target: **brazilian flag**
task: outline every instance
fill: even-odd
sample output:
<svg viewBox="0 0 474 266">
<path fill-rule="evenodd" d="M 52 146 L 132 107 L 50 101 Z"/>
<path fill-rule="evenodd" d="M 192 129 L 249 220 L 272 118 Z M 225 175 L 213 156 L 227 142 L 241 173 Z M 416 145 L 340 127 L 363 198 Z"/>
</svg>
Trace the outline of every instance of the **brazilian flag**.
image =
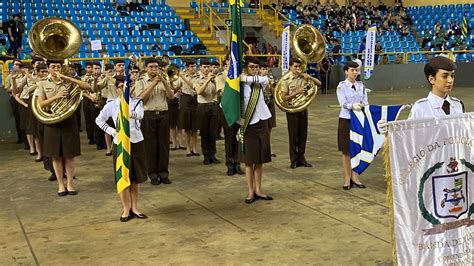
<svg viewBox="0 0 474 266">
<path fill-rule="evenodd" d="M 231 10 L 232 25 L 230 49 L 231 48 L 229 68 L 227 77 L 221 102 L 222 109 L 228 125 L 230 126 L 240 119 L 240 75 L 242 72 L 242 58 L 243 60 L 242 51 L 242 34 L 241 9 L 244 4 L 242 0 L 230 0 L 229 3 Z"/>
<path fill-rule="evenodd" d="M 120 107 L 117 122 L 118 142 L 116 154 L 116 172 L 115 177 L 117 189 L 118 194 L 125 189 L 130 186 L 130 175 L 131 159 L 130 124 L 130 113 L 129 109 L 130 89 L 130 76 L 129 72 L 130 66 L 126 69 L 126 78 L 125 89 L 123 93 L 120 97 Z"/>
<path fill-rule="evenodd" d="M 466 14 L 464 14 L 462 26 L 462 34 L 467 40 L 468 36 L 469 28 L 468 23 L 468 19 Z"/>
</svg>

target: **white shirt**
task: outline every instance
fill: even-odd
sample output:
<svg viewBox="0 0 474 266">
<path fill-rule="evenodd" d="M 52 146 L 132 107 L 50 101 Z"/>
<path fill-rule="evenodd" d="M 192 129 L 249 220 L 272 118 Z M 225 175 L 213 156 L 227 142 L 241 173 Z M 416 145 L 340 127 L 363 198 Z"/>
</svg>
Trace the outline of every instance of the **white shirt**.
<svg viewBox="0 0 474 266">
<path fill-rule="evenodd" d="M 119 112 L 120 106 L 120 97 L 113 100 L 108 101 L 99 114 L 95 121 L 98 126 L 109 135 L 114 136 L 114 143 L 118 145 L 118 139 L 117 134 L 113 133 L 117 130 L 109 126 L 106 122 L 109 118 L 113 119 L 115 125 L 117 125 L 117 120 Z M 143 100 L 135 98 L 131 98 L 129 103 L 130 115 L 130 139 L 131 143 L 137 143 L 144 140 L 144 138 L 140 128 L 140 124 L 139 120 L 143 118 L 144 113 L 143 104 Z"/>
<path fill-rule="evenodd" d="M 347 79 L 342 81 L 338 84 L 336 94 L 341 108 L 339 118 L 350 119 L 350 112 L 354 103 L 363 103 L 364 105 L 368 105 L 368 98 L 367 93 L 362 82 L 361 81 L 357 81 L 353 84 Z M 351 87 L 354 85 L 356 90 Z"/>
<path fill-rule="evenodd" d="M 462 103 L 459 99 L 452 97 L 448 96 L 444 99 L 430 92 L 426 98 L 424 98 L 417 100 L 411 109 L 409 119 L 428 118 L 440 118 L 448 115 L 441 109 L 445 100 L 450 103 L 450 114 L 459 114 L 463 113 L 463 107 Z"/>
<path fill-rule="evenodd" d="M 272 116 L 268 107 L 264 100 L 264 89 L 269 83 L 268 77 L 264 76 L 248 76 L 244 74 L 241 74 L 240 79 L 243 84 L 244 84 L 243 88 L 244 100 L 244 110 L 247 110 L 247 107 L 250 100 L 252 90 L 251 85 L 254 83 L 260 83 L 261 87 L 260 91 L 259 96 L 255 110 L 250 122 L 249 121 L 249 125 L 255 124 L 261 120 L 267 120 Z"/>
</svg>

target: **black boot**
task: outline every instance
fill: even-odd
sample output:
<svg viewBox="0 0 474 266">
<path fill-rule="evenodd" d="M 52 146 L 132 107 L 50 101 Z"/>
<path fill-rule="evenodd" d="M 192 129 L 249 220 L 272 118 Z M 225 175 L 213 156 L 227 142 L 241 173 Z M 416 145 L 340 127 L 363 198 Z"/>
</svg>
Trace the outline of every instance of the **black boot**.
<svg viewBox="0 0 474 266">
<path fill-rule="evenodd" d="M 54 172 L 49 176 L 48 181 L 56 181 L 57 179 L 55 173 Z"/>
<path fill-rule="evenodd" d="M 212 164 L 211 163 L 211 161 L 209 156 L 208 155 L 204 155 L 204 157 L 203 164 L 206 165 Z"/>
<path fill-rule="evenodd" d="M 241 170 L 240 164 L 236 164 L 234 165 L 235 173 L 236 173 L 240 175 L 246 174 L 245 173 L 245 172 Z"/>
<path fill-rule="evenodd" d="M 236 173 L 235 169 L 233 165 L 228 165 L 227 168 L 227 176 L 232 176 Z"/>
<path fill-rule="evenodd" d="M 217 164 L 220 163 L 220 159 L 219 161 L 215 156 L 216 155 L 212 155 L 211 157 L 210 155 L 210 162 L 213 163 Z"/>
</svg>

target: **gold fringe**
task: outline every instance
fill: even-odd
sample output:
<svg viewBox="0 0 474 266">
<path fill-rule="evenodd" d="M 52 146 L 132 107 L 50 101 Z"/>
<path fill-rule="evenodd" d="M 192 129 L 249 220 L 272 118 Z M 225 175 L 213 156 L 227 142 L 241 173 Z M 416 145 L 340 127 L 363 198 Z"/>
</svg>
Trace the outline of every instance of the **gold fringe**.
<svg viewBox="0 0 474 266">
<path fill-rule="evenodd" d="M 387 199 L 387 203 L 389 210 L 390 227 L 390 231 L 392 247 L 392 253 L 393 265 L 397 265 L 396 244 L 395 239 L 394 216 L 393 202 L 392 185 L 392 181 L 390 161 L 390 149 L 388 139 L 386 136 L 383 147 L 384 166 L 385 166 L 387 190 L 386 189 Z"/>
</svg>

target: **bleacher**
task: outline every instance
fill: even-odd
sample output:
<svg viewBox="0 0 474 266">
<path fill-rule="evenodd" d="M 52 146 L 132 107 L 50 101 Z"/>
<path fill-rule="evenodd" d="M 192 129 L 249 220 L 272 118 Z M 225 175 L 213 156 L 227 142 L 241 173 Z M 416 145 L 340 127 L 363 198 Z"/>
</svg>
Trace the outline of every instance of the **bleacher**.
<svg viewBox="0 0 474 266">
<path fill-rule="evenodd" d="M 22 57 L 31 52 L 27 39 L 28 31 L 37 20 L 54 16 L 68 19 L 78 26 L 82 30 L 83 44 L 76 56 L 81 58 L 92 57 L 100 57 L 100 51 L 91 51 L 90 41 L 95 40 L 101 40 L 105 52 L 110 56 L 124 57 L 131 53 L 147 56 L 154 55 L 158 56 L 167 55 L 171 56 L 175 53 L 169 50 L 172 45 L 181 45 L 184 50 L 190 50 L 193 45 L 201 43 L 192 31 L 185 29 L 183 22 L 170 7 L 164 3 L 145 5 L 143 12 L 132 11 L 129 16 L 123 16 L 113 6 L 111 0 L 99 2 L 71 1 L 63 5 L 61 1 L 47 0 L 43 1 L 26 0 L 22 1 L 1 1 L 2 21 L 9 21 L 11 13 L 22 13 L 27 31 L 23 38 Z M 182 59 L 173 59 L 174 63 L 182 66 Z M 147 29 L 152 24 L 159 28 Z"/>
<path fill-rule="evenodd" d="M 423 35 L 425 31 L 429 31 L 430 35 L 434 37 L 434 25 L 438 22 L 445 28 L 450 22 L 454 23 L 457 19 L 462 27 L 463 19 L 465 14 L 467 18 L 470 31 L 466 40 L 464 40 L 467 49 L 473 49 L 474 31 L 474 4 L 449 4 L 451 5 L 422 6 L 408 7 L 407 12 L 413 19 L 413 23 L 416 28 L 417 32 Z M 464 53 L 460 54 L 455 54 L 456 61 L 470 61 L 474 60 L 474 55 Z M 449 49 L 454 51 L 453 43 L 455 36 L 453 35 L 448 40 L 447 45 Z M 428 47 L 432 47 L 432 42 L 428 42 Z M 434 50 L 434 47 L 429 49 Z"/>
</svg>

